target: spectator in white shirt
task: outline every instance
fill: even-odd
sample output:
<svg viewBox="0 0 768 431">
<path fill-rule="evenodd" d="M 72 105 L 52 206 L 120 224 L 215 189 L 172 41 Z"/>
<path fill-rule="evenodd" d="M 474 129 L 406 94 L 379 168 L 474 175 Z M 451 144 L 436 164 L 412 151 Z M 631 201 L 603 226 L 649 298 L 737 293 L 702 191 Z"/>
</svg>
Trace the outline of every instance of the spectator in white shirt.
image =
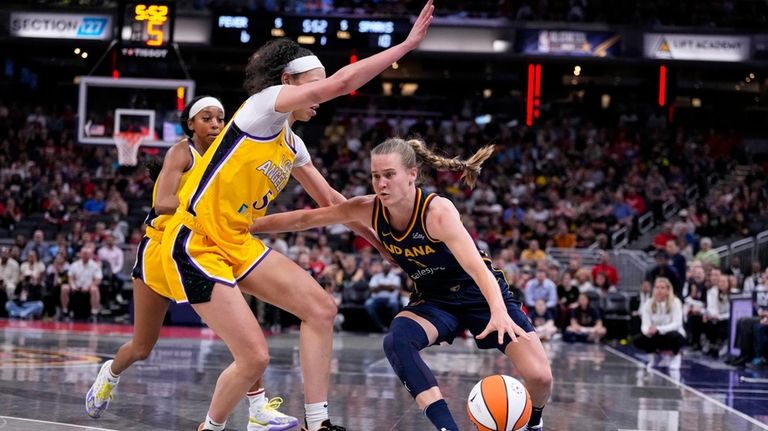
<svg viewBox="0 0 768 431">
<path fill-rule="evenodd" d="M 21 278 L 30 277 L 30 282 L 33 284 L 41 284 L 45 275 L 46 267 L 38 258 L 37 251 L 31 250 L 27 253 L 26 259 L 20 266 L 20 274 Z"/>
<path fill-rule="evenodd" d="M 61 296 L 62 314 L 65 318 L 70 316 L 68 307 L 71 293 L 76 292 L 86 292 L 90 293 L 91 314 L 91 320 L 96 321 L 100 307 L 100 295 L 99 286 L 103 277 L 101 267 L 97 262 L 92 259 L 93 250 L 89 247 L 83 247 L 80 252 L 80 258 L 71 264 L 69 270 L 69 285 L 62 286 Z"/>
<path fill-rule="evenodd" d="M 10 256 L 10 248 L 3 246 L 5 247 L 0 248 L 0 280 L 6 288 L 8 297 L 12 295 L 19 280 L 20 274 L 20 268 L 19 263 Z"/>
<path fill-rule="evenodd" d="M 641 311 L 641 333 L 634 341 L 635 346 L 649 354 L 649 365 L 653 365 L 656 353 L 671 351 L 674 355 L 669 362 L 660 365 L 667 366 L 671 369 L 679 369 L 681 360 L 680 352 L 686 341 L 683 326 L 682 302 L 673 292 L 672 284 L 667 278 L 656 278 L 651 299 L 643 304 Z"/>
<path fill-rule="evenodd" d="M 401 280 L 388 262 L 384 261 L 383 263 L 374 263 L 371 267 L 372 276 L 369 282 L 369 287 L 371 294 L 364 304 L 366 310 L 380 331 L 385 332 L 388 324 L 400 310 L 400 292 Z"/>
<path fill-rule="evenodd" d="M 704 331 L 709 344 L 706 354 L 714 358 L 718 358 L 725 347 L 728 336 L 728 325 L 730 317 L 730 296 L 731 280 L 728 276 L 720 275 L 716 280 L 716 284 L 709 288 L 707 292 L 707 296 L 706 309 L 703 316 L 704 326 Z"/>
<path fill-rule="evenodd" d="M 116 275 L 121 273 L 124 263 L 124 254 L 122 250 L 116 246 L 116 238 L 111 235 L 106 238 L 106 244 L 98 250 L 98 256 L 100 261 L 108 263 L 112 271 L 112 273 Z"/>
</svg>

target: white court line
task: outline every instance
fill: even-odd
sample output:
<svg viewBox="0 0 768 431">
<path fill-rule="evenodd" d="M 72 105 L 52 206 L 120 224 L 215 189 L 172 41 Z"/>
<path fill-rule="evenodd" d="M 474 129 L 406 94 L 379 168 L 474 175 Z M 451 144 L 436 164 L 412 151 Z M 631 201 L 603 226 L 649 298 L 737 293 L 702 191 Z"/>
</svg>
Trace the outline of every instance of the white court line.
<svg viewBox="0 0 768 431">
<path fill-rule="evenodd" d="M 653 368 L 647 369 L 646 364 L 609 346 L 604 346 L 606 350 L 624 359 L 637 365 L 638 367 L 645 368 L 651 373 L 656 375 L 700 397 L 753 424 L 765 430 L 768 430 L 768 425 L 765 424 L 749 416 L 744 413 L 733 408 L 706 394 L 701 392 L 694 388 L 684 383 L 674 379 L 659 371 Z"/>
<path fill-rule="evenodd" d="M 45 424 L 56 425 L 89 430 L 104 431 L 120 431 L 117 430 L 102 428 L 80 425 L 55 422 L 39 420 L 17 417 L 7 416 L 0 416 L 0 419 L 8 420 L 12 420 L 32 422 Z M 5 424 L 0 424 L 0 428 L 7 424 L 7 420 Z"/>
</svg>

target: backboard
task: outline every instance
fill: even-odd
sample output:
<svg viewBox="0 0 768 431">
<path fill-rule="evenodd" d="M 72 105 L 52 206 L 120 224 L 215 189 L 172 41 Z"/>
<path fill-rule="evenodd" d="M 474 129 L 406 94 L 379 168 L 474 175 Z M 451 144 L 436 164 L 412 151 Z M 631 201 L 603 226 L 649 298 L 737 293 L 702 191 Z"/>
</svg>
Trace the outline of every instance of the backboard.
<svg viewBox="0 0 768 431">
<path fill-rule="evenodd" d="M 115 145 L 114 134 L 127 131 L 143 131 L 149 136 L 142 141 L 142 146 L 159 147 L 168 147 L 177 142 L 183 135 L 179 122 L 179 116 L 185 104 L 194 97 L 195 81 L 159 79 L 91 77 L 80 77 L 79 88 L 78 125 L 78 142 L 84 144 Z"/>
</svg>

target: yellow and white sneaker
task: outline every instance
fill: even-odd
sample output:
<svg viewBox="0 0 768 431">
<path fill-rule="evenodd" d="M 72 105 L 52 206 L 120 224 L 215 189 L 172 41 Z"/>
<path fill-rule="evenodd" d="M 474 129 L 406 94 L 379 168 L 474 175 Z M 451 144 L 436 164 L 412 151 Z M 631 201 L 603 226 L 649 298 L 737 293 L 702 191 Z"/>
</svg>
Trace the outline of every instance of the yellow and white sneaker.
<svg viewBox="0 0 768 431">
<path fill-rule="evenodd" d="M 113 392 L 119 382 L 108 379 L 109 368 L 113 361 L 109 360 L 102 365 L 95 381 L 87 393 L 85 401 L 86 413 L 93 418 L 99 418 L 105 409 L 107 409 L 110 402 L 114 396 Z"/>
<path fill-rule="evenodd" d="M 249 409 L 249 418 L 247 431 L 282 431 L 289 430 L 298 426 L 300 421 L 297 418 L 287 415 L 277 410 L 283 402 L 282 397 L 274 397 L 260 407 L 252 406 Z"/>
</svg>

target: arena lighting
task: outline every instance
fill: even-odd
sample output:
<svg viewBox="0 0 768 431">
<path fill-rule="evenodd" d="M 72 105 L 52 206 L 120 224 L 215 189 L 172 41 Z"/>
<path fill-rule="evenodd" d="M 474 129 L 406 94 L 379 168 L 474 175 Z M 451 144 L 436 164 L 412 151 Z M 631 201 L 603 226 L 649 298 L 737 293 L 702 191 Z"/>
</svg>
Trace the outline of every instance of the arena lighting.
<svg viewBox="0 0 768 431">
<path fill-rule="evenodd" d="M 667 69 L 665 65 L 661 65 L 659 69 L 659 78 L 658 101 L 658 105 L 663 108 L 666 104 L 667 79 Z"/>
<path fill-rule="evenodd" d="M 86 52 L 82 52 L 81 56 L 84 60 L 85 59 L 88 57 L 88 53 Z"/>
<path fill-rule="evenodd" d="M 184 86 L 179 86 L 176 91 L 177 101 L 177 110 L 181 112 L 184 108 L 185 102 L 185 98 L 186 90 Z"/>
<path fill-rule="evenodd" d="M 537 64 L 535 70 L 534 100 L 534 118 L 538 120 L 540 113 L 540 104 L 541 82 L 541 74 L 542 66 L 539 64 Z"/>
<path fill-rule="evenodd" d="M 75 48 L 74 50 L 74 54 L 76 54 L 76 55 L 80 54 L 81 51 L 80 48 Z"/>
<path fill-rule="evenodd" d="M 528 84 L 527 88 L 526 111 L 526 126 L 532 126 L 533 122 L 533 90 L 534 84 L 535 64 L 528 64 Z"/>
<path fill-rule="evenodd" d="M 397 70 L 399 68 L 399 64 L 396 62 L 394 62 L 391 67 L 392 67 L 393 70 Z"/>
<path fill-rule="evenodd" d="M 574 67 L 573 75 L 579 77 L 581 73 L 581 66 L 578 65 Z"/>
<path fill-rule="evenodd" d="M 353 51 L 350 55 L 349 60 L 349 64 L 352 64 L 357 62 L 358 61 L 358 57 L 356 53 L 356 52 Z M 350 96 L 354 96 L 357 95 L 357 90 L 353 90 L 350 92 Z"/>
</svg>

